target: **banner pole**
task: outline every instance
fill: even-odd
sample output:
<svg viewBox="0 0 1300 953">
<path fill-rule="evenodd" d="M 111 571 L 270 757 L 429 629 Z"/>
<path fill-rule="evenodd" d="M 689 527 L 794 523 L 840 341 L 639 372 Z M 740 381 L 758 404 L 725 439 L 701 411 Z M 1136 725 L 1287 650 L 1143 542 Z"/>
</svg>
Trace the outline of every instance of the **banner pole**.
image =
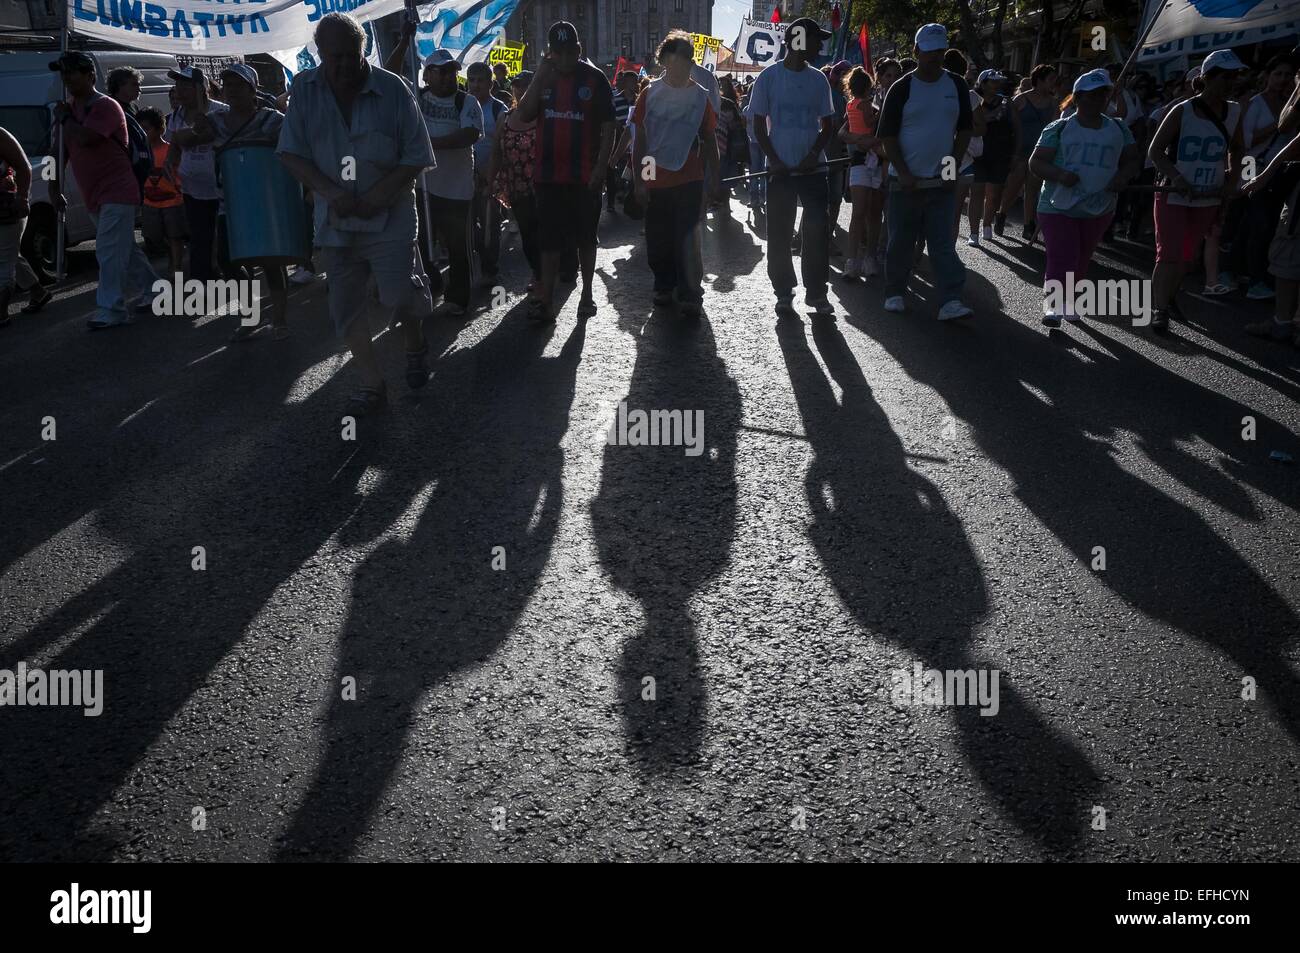
<svg viewBox="0 0 1300 953">
<path fill-rule="evenodd" d="M 61 281 L 66 277 L 65 244 L 66 232 L 66 197 L 64 193 L 65 138 L 62 126 L 58 126 L 57 166 L 55 172 L 60 194 L 65 200 L 56 211 L 56 280 Z M 60 32 L 60 57 L 68 51 L 68 37 L 67 8 L 66 3 L 63 8 L 63 27 Z M 62 93 L 62 101 L 66 102 L 67 94 L 66 86 L 60 72 L 60 81 Z"/>
<path fill-rule="evenodd" d="M 1150 0 L 1149 7 L 1156 7 L 1149 20 L 1142 30 L 1123 66 L 1119 75 L 1116 79 L 1112 99 L 1121 95 L 1122 85 L 1133 66 L 1148 37 L 1161 14 L 1169 5 L 1168 0 Z"/>
<path fill-rule="evenodd" d="M 426 172 L 422 170 L 419 177 L 420 199 L 424 211 L 426 260 L 429 267 L 436 267 L 434 260 L 433 226 L 426 183 Z M 408 53 L 412 77 L 412 82 L 418 104 L 420 89 L 420 71 L 417 35 L 413 32 Z M 415 25 L 418 34 L 419 17 L 416 7 L 416 0 L 406 0 L 406 8 L 407 22 Z"/>
</svg>

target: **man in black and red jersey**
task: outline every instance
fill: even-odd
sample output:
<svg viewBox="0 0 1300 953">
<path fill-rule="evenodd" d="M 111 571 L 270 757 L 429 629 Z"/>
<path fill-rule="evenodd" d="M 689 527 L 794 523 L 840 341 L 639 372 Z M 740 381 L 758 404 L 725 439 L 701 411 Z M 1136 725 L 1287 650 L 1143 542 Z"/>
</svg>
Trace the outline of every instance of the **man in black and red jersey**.
<svg viewBox="0 0 1300 953">
<path fill-rule="evenodd" d="M 576 245 L 581 267 L 583 287 L 577 315 L 581 320 L 596 314 L 592 285 L 605 171 L 615 132 L 615 112 L 610 84 L 600 70 L 581 60 L 582 52 L 575 26 L 561 20 L 550 26 L 547 51 L 518 109 L 524 122 L 537 119 L 535 194 L 542 254 L 540 295 L 530 307 L 529 316 L 536 320 L 553 320 L 552 301 L 561 254 Z"/>
</svg>

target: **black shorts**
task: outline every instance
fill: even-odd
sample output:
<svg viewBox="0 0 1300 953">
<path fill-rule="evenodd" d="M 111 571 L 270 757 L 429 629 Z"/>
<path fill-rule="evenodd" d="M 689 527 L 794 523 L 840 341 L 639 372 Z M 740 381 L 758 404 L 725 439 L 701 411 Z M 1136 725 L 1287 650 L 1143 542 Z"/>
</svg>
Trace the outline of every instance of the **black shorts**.
<svg viewBox="0 0 1300 953">
<path fill-rule="evenodd" d="M 557 252 L 573 247 L 595 247 L 597 243 L 597 230 L 602 208 L 601 193 L 592 191 L 584 185 L 553 184 L 539 183 L 534 186 L 540 247 L 543 252 Z"/>
<path fill-rule="evenodd" d="M 1011 156 L 980 156 L 973 159 L 974 182 L 986 184 L 1004 185 L 1009 175 L 1012 162 Z"/>
</svg>

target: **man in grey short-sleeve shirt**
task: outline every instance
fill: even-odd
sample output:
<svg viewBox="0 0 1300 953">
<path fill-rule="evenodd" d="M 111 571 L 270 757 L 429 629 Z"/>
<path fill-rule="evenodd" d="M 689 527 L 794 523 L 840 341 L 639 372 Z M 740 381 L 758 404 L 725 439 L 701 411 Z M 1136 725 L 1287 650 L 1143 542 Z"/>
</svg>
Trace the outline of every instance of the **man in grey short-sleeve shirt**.
<svg viewBox="0 0 1300 953">
<path fill-rule="evenodd" d="M 277 151 L 289 171 L 315 194 L 315 242 L 322 247 L 328 275 L 330 313 L 338 333 L 346 339 L 361 376 L 361 388 L 351 397 L 346 412 L 354 416 L 372 413 L 387 404 L 387 390 L 365 320 L 368 281 L 373 277 L 380 303 L 405 330 L 408 384 L 414 388 L 428 382 L 427 349 L 420 321 L 431 309 L 429 282 L 415 250 L 416 222 L 413 184 L 420 171 L 435 164 L 426 129 L 412 92 L 398 76 L 368 64 L 363 55 L 364 33 L 356 20 L 345 14 L 328 14 L 320 20 L 314 35 L 322 64 L 295 77 Z"/>
</svg>

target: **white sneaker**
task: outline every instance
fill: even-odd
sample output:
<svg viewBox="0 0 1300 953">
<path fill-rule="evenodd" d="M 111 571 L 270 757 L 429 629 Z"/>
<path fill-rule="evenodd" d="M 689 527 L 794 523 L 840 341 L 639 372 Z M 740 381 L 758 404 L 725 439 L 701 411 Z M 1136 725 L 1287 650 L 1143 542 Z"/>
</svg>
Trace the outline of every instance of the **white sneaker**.
<svg viewBox="0 0 1300 953">
<path fill-rule="evenodd" d="M 845 262 L 844 268 L 842 273 L 843 277 L 853 279 L 860 277 L 861 271 L 861 266 L 859 260 L 854 258 L 848 258 Z"/>
<path fill-rule="evenodd" d="M 985 224 L 981 230 L 981 237 L 985 240 L 992 240 L 994 236 L 992 226 Z"/>
<path fill-rule="evenodd" d="M 864 256 L 861 261 L 860 268 L 863 277 L 875 277 L 879 272 L 874 256 Z"/>
<path fill-rule="evenodd" d="M 939 321 L 946 321 L 968 317 L 973 314 L 973 310 L 959 300 L 955 299 L 944 304 L 940 309 L 938 315 Z"/>
<path fill-rule="evenodd" d="M 967 244 L 971 247 L 979 247 L 980 243 L 980 238 L 978 232 L 971 232 L 967 240 Z"/>
<path fill-rule="evenodd" d="M 296 285 L 304 285 L 309 284 L 315 280 L 318 276 L 313 272 L 305 267 L 299 266 L 289 278 L 290 282 Z"/>
<path fill-rule="evenodd" d="M 884 303 L 884 309 L 889 312 L 897 313 L 901 313 L 905 311 L 905 302 L 903 296 L 893 296 L 886 299 Z"/>
</svg>

